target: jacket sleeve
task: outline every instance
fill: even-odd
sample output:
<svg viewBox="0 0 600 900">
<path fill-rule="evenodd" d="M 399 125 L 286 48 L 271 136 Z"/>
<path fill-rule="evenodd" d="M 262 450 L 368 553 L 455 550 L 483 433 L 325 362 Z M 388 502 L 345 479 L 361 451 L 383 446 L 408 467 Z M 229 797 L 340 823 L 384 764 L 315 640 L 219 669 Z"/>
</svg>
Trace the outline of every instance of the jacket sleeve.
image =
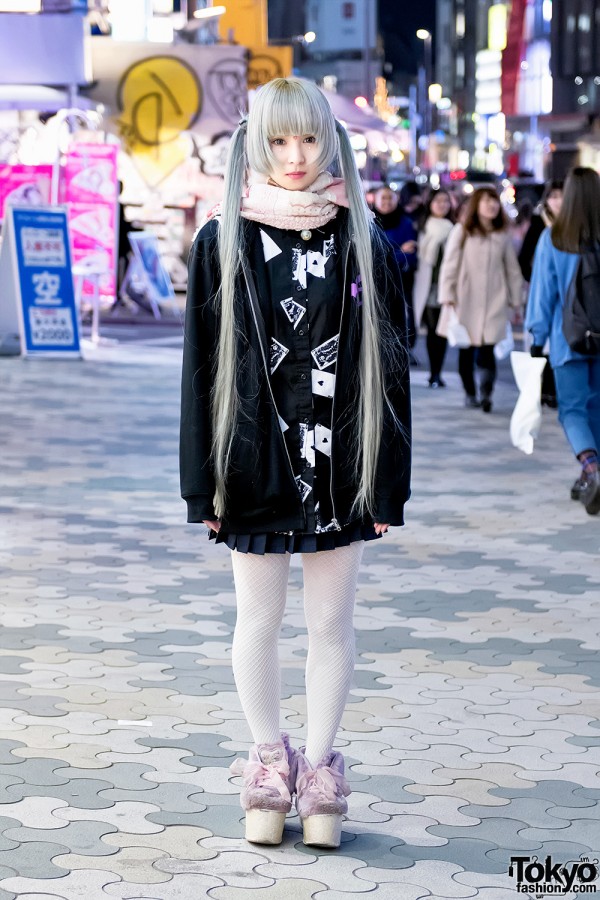
<svg viewBox="0 0 600 900">
<path fill-rule="evenodd" d="M 390 331 L 389 338 L 394 344 L 396 351 L 396 362 L 394 366 L 384 365 L 387 394 L 394 414 L 384 405 L 384 421 L 375 486 L 375 521 L 392 525 L 404 525 L 403 507 L 410 495 L 411 455 L 411 410 L 406 311 L 401 285 L 401 276 L 392 248 L 386 241 L 381 255 L 376 255 L 374 262 L 377 291 L 388 311 Z"/>
<path fill-rule="evenodd" d="M 535 253 L 526 314 L 525 327 L 533 336 L 534 345 L 543 347 L 550 334 L 556 305 L 560 299 L 556 270 L 552 259 L 550 230 L 546 229 L 538 242 Z"/>
<path fill-rule="evenodd" d="M 511 237 L 507 234 L 504 253 L 504 265 L 508 288 L 508 300 L 510 308 L 519 308 L 523 306 L 524 299 L 523 294 L 524 284 L 521 271 Z"/>
<path fill-rule="evenodd" d="M 210 407 L 213 368 L 218 337 L 218 326 L 214 300 L 219 284 L 218 255 L 216 238 L 218 223 L 211 220 L 198 234 L 191 248 L 188 265 L 188 282 L 186 308 L 181 393 L 180 448 L 180 472 L 181 494 L 188 506 L 188 522 L 200 522 L 205 519 L 215 519 L 213 500 L 215 487 L 210 458 L 212 441 Z"/>
<path fill-rule="evenodd" d="M 440 271 L 438 286 L 438 301 L 441 305 L 458 303 L 457 288 L 463 252 L 463 240 L 464 230 L 461 224 L 456 224 L 448 238 Z"/>
</svg>

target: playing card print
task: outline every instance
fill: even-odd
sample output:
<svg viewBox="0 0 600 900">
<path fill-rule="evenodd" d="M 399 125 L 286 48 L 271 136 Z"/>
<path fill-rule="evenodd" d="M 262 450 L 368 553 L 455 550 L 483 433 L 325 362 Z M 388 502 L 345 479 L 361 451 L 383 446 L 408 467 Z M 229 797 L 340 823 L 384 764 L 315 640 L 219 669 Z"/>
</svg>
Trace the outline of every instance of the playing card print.
<svg viewBox="0 0 600 900">
<path fill-rule="evenodd" d="M 328 261 L 335 253 L 335 241 L 334 236 L 332 236 L 323 242 L 323 251 L 308 250 L 307 253 L 303 253 L 302 249 L 294 248 L 292 261 L 293 265 L 293 271 L 292 276 L 294 281 L 298 282 L 302 288 L 306 288 L 307 284 L 307 274 L 323 279 L 326 277 L 326 265 Z"/>
<path fill-rule="evenodd" d="M 272 307 L 266 322 L 269 344 L 270 381 L 279 424 L 306 517 L 306 529 L 311 533 L 336 532 L 339 526 L 333 515 L 330 502 L 331 464 L 331 408 L 336 386 L 336 371 L 341 313 L 340 279 L 336 269 L 336 238 L 330 232 L 315 234 L 307 241 L 294 234 L 271 229 L 261 226 L 262 251 L 267 265 Z"/>
<path fill-rule="evenodd" d="M 336 363 L 339 340 L 339 334 L 318 346 L 311 354 L 316 364 L 320 370 L 324 369 Z"/>
<path fill-rule="evenodd" d="M 281 305 L 287 317 L 295 329 L 306 312 L 305 308 L 296 302 L 291 298 L 281 301 Z"/>
<path fill-rule="evenodd" d="M 289 352 L 289 349 L 272 337 L 270 348 L 270 372 L 273 374 L 282 361 Z"/>
<path fill-rule="evenodd" d="M 282 250 L 268 234 L 261 229 L 260 232 L 263 248 L 265 262 L 269 262 L 273 258 L 283 252 Z"/>
<path fill-rule="evenodd" d="M 309 428 L 308 424 L 300 422 L 299 424 L 300 442 L 300 452 L 301 458 L 305 460 L 310 467 L 315 467 L 315 448 L 314 444 L 315 440 L 315 431 Z"/>
<path fill-rule="evenodd" d="M 296 476 L 295 478 L 301 498 L 303 503 L 312 490 L 311 486 L 302 480 L 301 476 Z"/>
<path fill-rule="evenodd" d="M 317 500 L 315 504 L 315 533 L 322 533 L 331 532 L 339 530 L 339 526 L 335 520 L 333 520 L 324 525 L 321 518 L 320 504 Z"/>
<path fill-rule="evenodd" d="M 307 259 L 306 254 L 302 253 L 301 249 L 294 248 L 292 252 L 293 254 L 292 260 L 293 266 L 292 276 L 293 281 L 297 282 L 301 287 L 305 289 L 307 285 Z"/>
<path fill-rule="evenodd" d="M 335 374 L 329 372 L 312 369 L 311 371 L 312 383 L 312 394 L 328 398 L 333 398 L 335 387 Z"/>
<path fill-rule="evenodd" d="M 314 435 L 315 435 L 315 449 L 323 453 L 330 458 L 331 455 L 331 438 L 332 434 L 330 429 L 325 426 L 316 423 Z"/>
</svg>

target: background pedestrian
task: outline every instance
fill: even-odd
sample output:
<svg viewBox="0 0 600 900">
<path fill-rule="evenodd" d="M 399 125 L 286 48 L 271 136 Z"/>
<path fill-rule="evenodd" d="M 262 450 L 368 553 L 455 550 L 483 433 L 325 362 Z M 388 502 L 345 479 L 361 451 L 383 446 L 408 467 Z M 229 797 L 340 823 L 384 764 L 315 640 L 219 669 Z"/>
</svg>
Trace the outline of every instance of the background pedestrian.
<svg viewBox="0 0 600 900">
<path fill-rule="evenodd" d="M 406 305 L 409 351 L 415 346 L 417 335 L 413 307 L 413 294 L 414 276 L 417 264 L 417 234 L 416 218 L 406 213 L 401 204 L 398 194 L 385 184 L 374 193 L 374 208 L 379 222 L 392 246 L 401 274 L 402 288 Z M 411 354 L 411 364 L 418 364 L 418 360 Z M 413 209 L 416 211 L 418 203 Z"/>
<path fill-rule="evenodd" d="M 508 222 L 495 189 L 488 187 L 475 190 L 466 210 L 463 224 L 457 224 L 448 238 L 440 273 L 439 302 L 449 308 L 440 315 L 438 333 L 447 338 L 450 307 L 455 310 L 460 322 L 468 331 L 472 346 L 459 350 L 459 372 L 466 395 L 465 406 L 480 407 L 488 414 L 492 409 L 492 397 L 496 376 L 495 344 L 505 338 L 510 308 L 518 309 L 522 304 L 522 278 L 508 227 Z M 479 396 L 475 378 L 475 365 L 480 371 Z"/>
<path fill-rule="evenodd" d="M 564 182 L 560 179 L 547 182 L 538 208 L 532 217 L 530 226 L 525 235 L 518 257 L 519 262 L 523 276 L 526 282 L 531 282 L 534 255 L 539 240 L 545 228 L 551 227 L 561 209 Z M 541 402 L 552 409 L 557 409 L 556 387 L 553 371 L 548 357 L 546 357 L 547 362 L 543 372 Z"/>
<path fill-rule="evenodd" d="M 447 344 L 446 338 L 436 334 L 441 309 L 438 298 L 438 285 L 445 245 L 454 224 L 451 200 L 447 190 L 437 190 L 432 193 L 425 205 L 418 241 L 418 268 L 416 273 L 413 296 L 416 325 L 423 321 L 427 329 L 426 343 L 430 369 L 429 384 L 431 388 L 442 388 L 446 386 L 442 376 L 442 370 Z"/>
<path fill-rule="evenodd" d="M 600 247 L 600 178 L 592 168 L 578 167 L 570 172 L 565 182 L 561 207 L 551 227 L 542 233 L 535 254 L 525 323 L 533 338 L 532 355 L 541 357 L 546 340 L 550 340 L 550 359 L 555 375 L 558 402 L 559 418 L 571 447 L 581 466 L 581 472 L 571 490 L 571 498 L 582 501 L 588 513 L 594 515 L 600 512 L 600 479 L 598 459 L 600 444 L 600 355 L 584 355 L 573 350 L 567 342 L 563 329 L 563 308 L 583 251 Z"/>
</svg>

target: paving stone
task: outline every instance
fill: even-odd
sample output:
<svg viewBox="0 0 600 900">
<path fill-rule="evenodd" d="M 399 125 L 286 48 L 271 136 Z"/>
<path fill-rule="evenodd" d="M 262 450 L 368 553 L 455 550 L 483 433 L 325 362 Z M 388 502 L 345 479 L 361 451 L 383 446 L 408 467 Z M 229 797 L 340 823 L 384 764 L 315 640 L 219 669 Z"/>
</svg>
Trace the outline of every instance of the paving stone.
<svg viewBox="0 0 600 900">
<path fill-rule="evenodd" d="M 596 529 L 567 492 L 575 475 L 555 416 L 546 411 L 533 459 L 511 449 L 506 435 L 516 392 L 502 362 L 493 414 L 485 420 L 462 407 L 462 392 L 450 352 L 446 392 L 429 392 L 423 372 L 412 371 L 416 465 L 406 527 L 366 546 L 356 603 L 357 668 L 337 741 L 353 791 L 339 851 L 305 847 L 299 817 L 290 812 L 280 847 L 247 845 L 238 782 L 227 766 L 253 742 L 235 690 L 231 664 L 231 641 L 236 613 L 229 554 L 187 523 L 178 495 L 177 432 L 181 328 L 158 323 L 168 334 L 97 349 L 92 360 L 76 365 L 58 360 L 0 360 L 0 414 L 3 430 L 0 572 L 0 900 L 98 900 L 105 895 L 140 900 L 243 900 L 249 889 L 272 900 L 372 895 L 380 900 L 452 899 L 507 900 L 515 894 L 506 866 L 511 852 L 550 853 L 558 860 L 599 853 L 600 635 Z M 293 558 L 280 646 L 282 665 L 282 724 L 297 747 L 307 738 L 304 681 L 306 639 L 300 558 Z M 440 445 L 444 447 L 443 478 L 430 469 Z"/>
<path fill-rule="evenodd" d="M 61 823 L 60 831 L 31 827 L 15 827 L 7 830 L 6 835 L 23 844 L 42 842 L 50 845 L 54 842 L 59 842 L 64 846 L 68 846 L 72 851 L 88 855 L 110 855 L 113 851 L 104 842 L 104 838 L 116 829 L 105 823 L 86 821 L 65 825 Z"/>
</svg>

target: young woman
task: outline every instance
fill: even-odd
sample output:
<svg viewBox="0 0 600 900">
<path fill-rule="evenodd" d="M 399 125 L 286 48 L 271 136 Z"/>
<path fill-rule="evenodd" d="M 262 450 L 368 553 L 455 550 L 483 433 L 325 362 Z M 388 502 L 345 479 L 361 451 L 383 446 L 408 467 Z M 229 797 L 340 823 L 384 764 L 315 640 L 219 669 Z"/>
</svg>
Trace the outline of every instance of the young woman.
<svg viewBox="0 0 600 900">
<path fill-rule="evenodd" d="M 465 406 L 480 407 L 488 414 L 492 409 L 492 397 L 496 375 L 494 345 L 505 337 L 509 311 L 522 305 L 522 279 L 505 216 L 496 191 L 490 187 L 483 187 L 474 191 L 466 211 L 464 222 L 455 226 L 447 242 L 440 274 L 439 289 L 439 301 L 444 306 L 437 329 L 440 336 L 447 337 L 450 309 L 454 308 L 461 324 L 465 326 L 470 336 L 471 346 L 459 351 L 459 372 L 466 395 Z M 475 363 L 481 372 L 479 398 L 475 381 Z"/>
<path fill-rule="evenodd" d="M 377 219 L 394 249 L 395 257 L 401 273 L 402 287 L 406 304 L 409 350 L 413 348 L 417 339 L 417 328 L 413 308 L 413 288 L 415 272 L 417 264 L 417 242 L 418 234 L 414 218 L 403 210 L 398 194 L 387 185 L 383 185 L 374 192 L 374 208 Z M 416 364 L 416 359 L 410 354 L 411 364 Z"/>
<path fill-rule="evenodd" d="M 518 259 L 525 282 L 530 282 L 532 274 L 534 255 L 539 240 L 545 228 L 552 226 L 561 209 L 564 183 L 562 180 L 554 180 L 546 183 L 539 206 L 533 215 L 519 252 Z"/>
<path fill-rule="evenodd" d="M 427 328 L 427 340 L 426 344 L 430 367 L 429 387 L 434 388 L 442 388 L 446 386 L 441 374 L 447 346 L 447 340 L 436 333 L 441 309 L 438 300 L 438 282 L 446 242 L 453 227 L 453 217 L 451 200 L 447 190 L 437 190 L 432 193 L 425 206 L 423 221 L 418 241 L 418 267 L 415 279 L 413 299 L 416 323 L 424 322 Z"/>
<path fill-rule="evenodd" d="M 577 167 L 570 172 L 565 182 L 561 208 L 551 228 L 544 231 L 538 243 L 535 255 L 525 323 L 533 338 L 532 355 L 540 356 L 548 337 L 550 341 L 550 359 L 555 375 L 560 420 L 568 440 L 581 466 L 581 473 L 571 490 L 571 498 L 582 501 L 589 515 L 600 513 L 600 479 L 598 457 L 600 446 L 600 356 L 583 356 L 571 349 L 564 336 L 562 325 L 562 312 L 568 290 L 575 273 L 581 252 L 600 243 L 600 178 L 592 168 Z"/>
<path fill-rule="evenodd" d="M 247 761 L 235 761 L 234 771 L 245 778 L 241 801 L 246 813 L 246 838 L 254 842 L 279 843 L 294 793 L 306 843 L 330 847 L 339 846 L 342 815 L 347 811 L 343 756 L 333 748 L 355 667 L 353 613 L 358 570 L 365 541 L 377 538 L 392 525 L 403 525 L 403 506 L 409 496 L 410 408 L 405 312 L 393 250 L 377 228 L 365 201 L 349 138 L 316 85 L 299 79 L 279 79 L 262 88 L 232 138 L 226 171 L 224 199 L 220 211 L 199 232 L 191 251 L 182 388 L 181 483 L 190 522 L 205 522 L 213 539 L 230 547 L 238 608 L 231 658 L 237 690 L 254 742 Z M 307 746 L 295 751 L 280 730 L 280 675 L 277 642 L 284 611 L 291 553 L 302 553 L 307 638 Z M 334 167 L 342 172 L 343 180 L 329 174 Z"/>
<path fill-rule="evenodd" d="M 519 264 L 526 283 L 531 281 L 534 256 L 538 242 L 545 228 L 552 226 L 561 209 L 564 184 L 562 180 L 548 181 L 545 186 L 538 210 L 532 217 L 530 225 L 525 235 L 518 257 Z M 553 409 L 557 409 L 557 402 L 555 380 L 551 364 L 548 359 L 542 375 L 542 404 Z"/>
</svg>

